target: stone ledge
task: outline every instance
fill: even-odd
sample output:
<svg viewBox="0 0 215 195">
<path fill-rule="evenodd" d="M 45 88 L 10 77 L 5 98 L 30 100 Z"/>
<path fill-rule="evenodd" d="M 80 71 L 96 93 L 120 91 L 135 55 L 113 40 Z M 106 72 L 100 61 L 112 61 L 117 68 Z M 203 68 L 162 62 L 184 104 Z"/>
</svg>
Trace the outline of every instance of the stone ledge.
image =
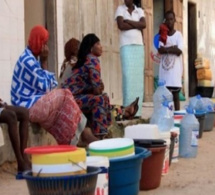
<svg viewBox="0 0 215 195">
<path fill-rule="evenodd" d="M 56 144 L 56 142 L 52 135 L 50 134 L 39 126 L 39 125 L 31 123 L 29 125 L 29 134 L 28 147 L 34 146 L 47 145 L 52 145 Z M 11 144 L 8 133 L 7 126 L 6 124 L 0 124 L 1 127 L 3 132 L 4 140 L 4 145 L 0 147 L 0 165 L 1 165 L 5 162 L 10 161 L 14 161 L 16 160 L 15 157 Z"/>
</svg>

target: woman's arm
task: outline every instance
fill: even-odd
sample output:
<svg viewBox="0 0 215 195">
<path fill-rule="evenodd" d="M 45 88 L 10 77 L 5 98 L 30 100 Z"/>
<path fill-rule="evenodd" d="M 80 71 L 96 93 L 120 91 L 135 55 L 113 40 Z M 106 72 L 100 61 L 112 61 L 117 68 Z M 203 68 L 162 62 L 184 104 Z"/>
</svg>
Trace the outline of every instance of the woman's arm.
<svg viewBox="0 0 215 195">
<path fill-rule="evenodd" d="M 176 45 L 168 47 L 163 47 L 163 46 L 158 49 L 158 52 L 161 54 L 174 54 L 178 56 L 179 56 L 183 53 L 182 52 Z"/>
<path fill-rule="evenodd" d="M 92 93 L 95 95 L 101 95 L 103 93 L 104 89 L 104 85 L 101 79 L 101 72 L 100 63 L 98 59 L 94 59 L 92 60 L 91 58 L 91 62 L 89 65 L 88 63 L 89 77 L 92 87 Z"/>
<path fill-rule="evenodd" d="M 144 17 L 143 16 L 140 20 L 140 21 L 125 20 L 123 21 L 128 24 L 129 24 L 135 29 L 144 30 L 142 29 L 146 28 L 146 22 Z"/>
<path fill-rule="evenodd" d="M 119 30 L 130 30 L 135 28 L 130 24 L 124 21 L 123 17 L 122 16 L 118 16 L 117 19 L 117 23 Z"/>
</svg>

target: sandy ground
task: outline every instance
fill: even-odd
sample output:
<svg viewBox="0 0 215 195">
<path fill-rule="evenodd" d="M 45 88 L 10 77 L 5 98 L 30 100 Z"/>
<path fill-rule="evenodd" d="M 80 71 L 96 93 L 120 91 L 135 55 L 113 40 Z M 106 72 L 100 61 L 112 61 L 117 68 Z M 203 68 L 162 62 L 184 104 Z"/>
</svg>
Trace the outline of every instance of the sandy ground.
<svg viewBox="0 0 215 195">
<path fill-rule="evenodd" d="M 215 129 L 210 132 L 204 132 L 203 138 L 199 140 L 198 156 L 194 159 L 184 159 L 180 158 L 178 163 L 173 163 L 170 168 L 168 175 L 162 176 L 161 184 L 160 187 L 154 190 L 140 192 L 139 195 L 194 195 L 215 195 L 215 156 L 213 153 L 215 150 Z M 0 194 L 9 195 L 27 195 L 28 191 L 26 183 L 24 180 L 20 181 L 15 180 L 15 177 L 10 173 L 15 173 L 15 168 L 14 164 L 6 164 L 0 168 Z M 147 114 L 150 112 L 146 112 Z"/>
</svg>

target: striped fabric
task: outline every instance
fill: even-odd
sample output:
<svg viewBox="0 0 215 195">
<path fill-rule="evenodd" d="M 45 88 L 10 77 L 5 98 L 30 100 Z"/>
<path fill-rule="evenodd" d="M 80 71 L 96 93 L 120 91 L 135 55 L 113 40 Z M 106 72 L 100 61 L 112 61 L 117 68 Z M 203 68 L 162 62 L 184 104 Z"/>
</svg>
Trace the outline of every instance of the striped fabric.
<svg viewBox="0 0 215 195">
<path fill-rule="evenodd" d="M 127 106 L 137 98 L 135 97 L 139 97 L 139 109 L 136 115 L 137 116 L 141 116 L 142 114 L 142 106 L 144 91 L 144 46 L 140 45 L 127 45 L 120 48 L 120 54 L 122 67 L 123 85 L 123 106 Z"/>
</svg>

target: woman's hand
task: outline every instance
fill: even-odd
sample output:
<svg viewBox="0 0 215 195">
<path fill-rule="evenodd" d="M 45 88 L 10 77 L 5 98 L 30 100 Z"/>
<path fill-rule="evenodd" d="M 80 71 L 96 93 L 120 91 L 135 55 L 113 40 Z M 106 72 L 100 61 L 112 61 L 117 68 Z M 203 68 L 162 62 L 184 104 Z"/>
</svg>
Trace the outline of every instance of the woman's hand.
<svg viewBox="0 0 215 195">
<path fill-rule="evenodd" d="M 49 69 L 48 68 L 48 61 L 49 49 L 47 45 L 45 45 L 47 44 L 43 45 L 40 55 L 40 57 L 41 67 L 45 70 Z"/>
<path fill-rule="evenodd" d="M 101 79 L 100 84 L 98 87 L 93 89 L 93 94 L 96 95 L 101 95 L 103 93 L 104 89 L 104 84 L 102 80 Z"/>
<path fill-rule="evenodd" d="M 5 102 L 1 99 L 0 100 L 0 108 L 7 106 L 7 103 Z"/>
<path fill-rule="evenodd" d="M 102 80 L 101 81 L 100 86 L 99 87 L 102 92 L 104 91 L 104 84 Z"/>
</svg>

